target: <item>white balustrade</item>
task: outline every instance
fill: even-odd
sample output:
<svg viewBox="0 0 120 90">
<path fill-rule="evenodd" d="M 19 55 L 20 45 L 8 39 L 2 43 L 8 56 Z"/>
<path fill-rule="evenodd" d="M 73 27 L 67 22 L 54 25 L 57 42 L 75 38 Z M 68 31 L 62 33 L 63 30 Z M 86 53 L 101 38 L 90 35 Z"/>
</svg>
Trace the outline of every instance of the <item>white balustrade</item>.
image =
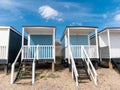
<svg viewBox="0 0 120 90">
<path fill-rule="evenodd" d="M 6 46 L 0 46 L 0 59 L 7 59 L 7 50 Z"/>
<path fill-rule="evenodd" d="M 89 57 L 92 58 L 97 58 L 97 54 L 96 45 L 83 45 Z M 71 50 L 74 58 L 81 58 L 81 47 L 82 45 L 71 45 Z"/>
<path fill-rule="evenodd" d="M 53 46 L 51 45 L 31 45 L 29 46 L 23 46 L 23 59 L 34 59 L 34 54 L 37 49 L 37 59 L 53 59 L 54 58 L 53 55 Z"/>
</svg>

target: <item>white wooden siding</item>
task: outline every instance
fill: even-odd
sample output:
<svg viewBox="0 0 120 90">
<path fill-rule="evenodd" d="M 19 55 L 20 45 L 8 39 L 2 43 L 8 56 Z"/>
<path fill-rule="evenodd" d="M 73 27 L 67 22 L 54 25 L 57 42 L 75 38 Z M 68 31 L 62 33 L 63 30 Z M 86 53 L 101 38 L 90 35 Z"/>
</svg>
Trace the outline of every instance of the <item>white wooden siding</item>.
<svg viewBox="0 0 120 90">
<path fill-rule="evenodd" d="M 8 51 L 9 37 L 9 30 L 7 29 L 0 29 L 0 59 L 7 59 L 8 57 Z"/>
<path fill-rule="evenodd" d="M 9 36 L 9 30 L 7 29 L 0 29 L 0 45 L 4 45 L 8 46 Z"/>
<path fill-rule="evenodd" d="M 110 32 L 110 40 L 111 44 L 110 42 L 111 46 L 111 58 L 120 58 L 120 32 Z"/>
<path fill-rule="evenodd" d="M 109 58 L 109 47 L 107 46 L 105 47 L 101 47 L 100 50 L 100 58 Z"/>
<path fill-rule="evenodd" d="M 99 41 L 100 47 L 104 47 L 109 45 L 108 44 L 107 32 L 102 32 L 104 33 L 100 33 L 99 36 Z"/>
</svg>

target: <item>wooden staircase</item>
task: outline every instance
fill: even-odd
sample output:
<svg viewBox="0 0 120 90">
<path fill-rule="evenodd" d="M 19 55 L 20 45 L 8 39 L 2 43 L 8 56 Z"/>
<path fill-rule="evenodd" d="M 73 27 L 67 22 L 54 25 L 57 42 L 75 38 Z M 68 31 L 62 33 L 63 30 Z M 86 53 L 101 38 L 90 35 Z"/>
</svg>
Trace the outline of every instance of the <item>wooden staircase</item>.
<svg viewBox="0 0 120 90">
<path fill-rule="evenodd" d="M 32 84 L 36 83 L 35 82 L 35 68 L 36 60 L 37 52 L 36 54 L 37 50 L 34 54 L 34 59 L 30 61 L 29 61 L 25 59 L 21 59 L 21 63 L 20 64 L 16 75 L 14 74 L 15 68 L 16 62 L 17 64 L 18 59 L 20 56 L 22 52 L 23 49 L 22 46 L 15 60 L 12 65 L 11 72 L 11 84 L 15 83 L 15 81 L 21 78 L 32 78 Z"/>
<path fill-rule="evenodd" d="M 79 61 L 76 65 L 76 66 L 78 73 L 78 82 L 81 83 L 88 83 L 90 80 L 90 78 L 87 72 L 87 70 L 84 62 L 80 60 Z"/>
<path fill-rule="evenodd" d="M 32 61 L 27 61 L 23 60 L 19 66 L 17 74 L 14 82 L 16 82 L 18 80 L 22 79 L 26 79 L 30 78 L 31 80 L 32 76 Z"/>
<path fill-rule="evenodd" d="M 77 63 L 79 64 L 76 65 L 75 60 L 74 60 L 70 46 L 71 45 L 68 45 L 69 55 L 68 62 L 71 67 L 70 66 L 70 70 L 72 73 L 72 77 L 75 81 L 77 87 L 78 86 L 79 80 L 78 79 L 82 80 L 79 78 L 83 78 L 83 75 L 86 79 L 87 78 L 93 81 L 96 86 L 97 84 L 97 73 L 88 55 L 84 47 L 85 46 L 81 46 L 81 54 L 82 60 L 78 60 L 81 61 Z M 81 69 L 78 68 L 82 67 L 81 68 Z"/>
</svg>

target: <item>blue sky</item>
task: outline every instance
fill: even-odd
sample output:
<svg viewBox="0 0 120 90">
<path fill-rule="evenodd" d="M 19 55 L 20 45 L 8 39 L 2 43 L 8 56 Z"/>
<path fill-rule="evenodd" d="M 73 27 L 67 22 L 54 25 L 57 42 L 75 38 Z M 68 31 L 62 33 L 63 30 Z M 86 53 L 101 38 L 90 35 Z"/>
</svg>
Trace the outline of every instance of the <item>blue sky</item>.
<svg viewBox="0 0 120 90">
<path fill-rule="evenodd" d="M 56 26 L 57 29 L 56 36 L 57 39 L 60 39 L 66 26 L 89 26 L 98 26 L 100 30 L 106 27 L 113 27 L 115 26 L 120 27 L 120 0 L 0 0 L 0 25 L 9 25 L 14 27 L 21 32 L 21 26 L 30 25 L 31 25 Z"/>
</svg>

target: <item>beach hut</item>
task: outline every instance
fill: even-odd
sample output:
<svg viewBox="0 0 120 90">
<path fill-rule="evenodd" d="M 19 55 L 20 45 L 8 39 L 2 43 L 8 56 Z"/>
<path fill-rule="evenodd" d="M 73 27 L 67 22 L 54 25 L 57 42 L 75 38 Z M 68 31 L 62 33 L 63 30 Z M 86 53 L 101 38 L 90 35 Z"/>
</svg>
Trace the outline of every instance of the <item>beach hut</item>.
<svg viewBox="0 0 120 90">
<path fill-rule="evenodd" d="M 10 26 L 0 26 L 0 64 L 4 64 L 5 66 L 5 70 L 7 73 L 8 69 L 8 65 L 12 63 L 13 63 L 13 62 L 15 59 L 17 55 L 17 54 L 19 51 L 21 47 L 22 42 L 21 44 L 22 36 L 15 28 L 14 28 Z"/>
<path fill-rule="evenodd" d="M 91 36 L 90 34 L 95 32 L 95 35 L 97 35 L 97 27 L 81 26 L 67 26 L 61 39 L 62 49 L 62 57 L 65 62 L 68 62 L 68 43 L 70 43 L 71 48 L 73 56 L 76 60 L 77 61 L 80 59 L 82 59 L 81 52 L 81 46 L 84 46 L 86 49 L 91 60 L 92 61 L 94 62 L 95 60 L 97 64 L 99 60 L 98 47 L 98 41 L 97 36 L 95 39 L 91 40 Z M 94 42 L 94 44 L 91 43 Z"/>
<path fill-rule="evenodd" d="M 19 56 L 21 52 L 22 56 L 21 62 L 32 62 L 32 72 L 31 70 L 32 74 L 32 82 L 34 85 L 35 77 L 35 67 L 36 61 L 38 62 L 47 63 L 45 62 L 53 64 L 52 65 L 52 71 L 54 71 L 55 57 L 55 29 L 57 29 L 53 26 L 23 26 L 22 29 L 22 45 L 21 49 L 18 54 L 18 56 Z M 17 60 L 17 57 L 13 64 L 11 74 L 11 83 L 15 82 L 14 81 L 13 73 L 14 73 L 15 64 Z M 24 43 L 24 35 L 27 34 L 28 38 L 28 43 L 26 46 Z"/>
<path fill-rule="evenodd" d="M 112 27 L 110 28 L 105 28 L 105 29 L 100 31 L 98 35 L 99 35 L 99 44 L 100 56 L 100 60 L 103 61 L 109 61 L 109 66 L 111 69 L 112 67 L 111 68 L 112 65 L 111 61 L 114 60 L 115 60 L 119 61 L 120 59 L 120 27 Z"/>
<path fill-rule="evenodd" d="M 65 29 L 65 30 L 61 39 L 62 51 L 62 57 L 64 62 L 69 63 L 69 67 L 70 65 L 74 74 L 71 74 L 74 76 L 75 73 L 76 78 L 75 76 L 76 80 L 76 85 L 78 85 L 77 80 L 79 79 L 77 78 L 78 76 L 76 65 L 75 63 L 76 63 L 82 60 L 83 61 L 85 62 L 92 67 L 93 72 L 95 72 L 96 73 L 94 68 L 91 62 L 91 61 L 96 63 L 97 66 L 99 59 L 98 50 L 97 31 L 97 27 L 85 26 L 67 26 Z M 90 41 L 90 37 L 92 33 L 95 33 L 96 37 L 95 42 L 97 42 L 93 45 L 91 45 Z M 88 68 L 87 66 L 88 70 L 89 72 L 89 69 L 90 69 L 88 65 Z M 96 79 L 94 79 L 95 81 L 96 84 Z"/>
</svg>

